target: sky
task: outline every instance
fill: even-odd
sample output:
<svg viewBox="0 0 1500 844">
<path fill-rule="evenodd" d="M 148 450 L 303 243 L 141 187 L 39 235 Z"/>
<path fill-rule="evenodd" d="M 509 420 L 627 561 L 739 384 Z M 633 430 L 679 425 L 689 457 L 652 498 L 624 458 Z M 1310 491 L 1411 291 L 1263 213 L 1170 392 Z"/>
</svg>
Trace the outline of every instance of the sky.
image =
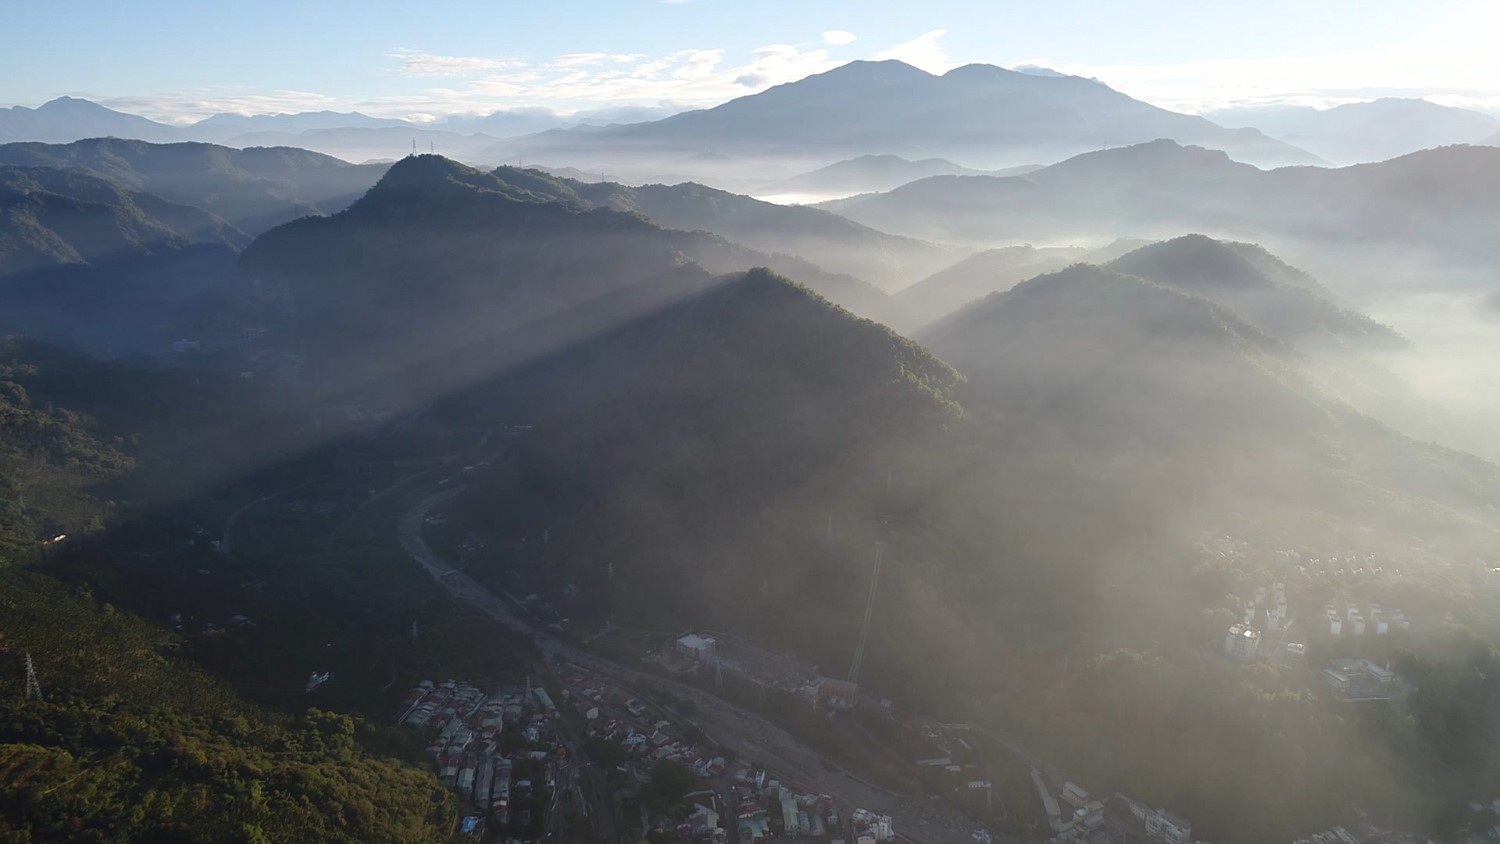
<svg viewBox="0 0 1500 844">
<path fill-rule="evenodd" d="M 217 112 L 266 113 L 330 109 L 425 121 L 453 114 L 539 107 L 565 113 L 624 105 L 705 107 L 860 59 L 897 58 L 936 73 L 972 61 L 1008 66 L 1035 64 L 1095 78 L 1140 99 L 1190 113 L 1228 105 L 1287 103 L 1326 105 L 1396 94 L 1500 112 L 1500 0 L 1050 0 L 912 0 L 460 0 L 453 2 L 270 0 L 235 4 L 177 0 L 53 0 L 8 5 L 0 38 L 0 105 L 34 105 L 67 94 L 168 122 L 185 123 Z"/>
</svg>

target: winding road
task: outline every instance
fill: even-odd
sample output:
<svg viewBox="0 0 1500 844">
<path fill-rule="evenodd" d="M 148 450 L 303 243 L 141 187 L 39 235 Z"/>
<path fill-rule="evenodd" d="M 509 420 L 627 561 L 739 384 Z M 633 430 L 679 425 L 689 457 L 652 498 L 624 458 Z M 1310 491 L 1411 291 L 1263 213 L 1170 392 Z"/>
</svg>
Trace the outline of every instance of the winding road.
<svg viewBox="0 0 1500 844">
<path fill-rule="evenodd" d="M 696 720 L 709 738 L 745 759 L 757 761 L 805 789 L 830 796 L 846 807 L 864 807 L 891 815 L 900 839 L 921 844 L 973 844 L 972 832 L 978 825 L 938 799 L 927 800 L 896 795 L 839 771 L 828 771 L 817 754 L 775 724 L 699 689 L 600 658 L 560 640 L 523 618 L 513 606 L 441 558 L 425 541 L 421 528 L 430 512 L 460 491 L 460 486 L 425 496 L 399 519 L 399 538 L 403 549 L 457 599 L 481 611 L 508 630 L 533 641 L 551 665 L 566 660 L 624 686 L 655 686 L 698 705 Z"/>
</svg>

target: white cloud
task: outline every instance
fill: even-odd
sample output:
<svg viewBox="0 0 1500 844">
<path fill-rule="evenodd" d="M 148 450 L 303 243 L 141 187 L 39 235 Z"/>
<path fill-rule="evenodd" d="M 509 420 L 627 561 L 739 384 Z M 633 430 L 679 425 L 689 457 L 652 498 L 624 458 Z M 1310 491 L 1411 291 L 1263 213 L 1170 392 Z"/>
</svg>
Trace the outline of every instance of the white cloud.
<svg viewBox="0 0 1500 844">
<path fill-rule="evenodd" d="M 404 48 L 397 48 L 388 55 L 400 62 L 400 72 L 409 76 L 464 76 L 476 73 L 524 66 L 524 62 L 515 59 L 471 56 L 447 56 Z"/>
<path fill-rule="evenodd" d="M 284 90 L 256 93 L 240 88 L 224 89 L 202 89 L 151 96 L 108 97 L 95 99 L 103 106 L 177 125 L 186 125 L 213 114 L 223 113 L 244 115 L 290 113 L 321 110 L 347 110 L 348 104 L 333 97 L 318 93 L 290 90 Z"/>
<path fill-rule="evenodd" d="M 1355 54 L 1258 59 L 1227 59 L 1165 64 L 1100 65 L 1033 61 L 1075 75 L 1093 77 L 1127 94 L 1167 108 L 1193 113 L 1228 106 L 1283 104 L 1311 105 L 1323 107 L 1387 96 L 1427 97 L 1452 104 L 1500 102 L 1500 54 L 1486 45 L 1455 43 L 1441 46 L 1417 46 Z"/>
<path fill-rule="evenodd" d="M 942 73 L 955 66 L 940 42 L 948 30 L 940 29 L 924 33 L 916 38 L 881 51 L 874 55 L 873 60 L 898 60 L 932 73 Z"/>
<path fill-rule="evenodd" d="M 373 114 L 407 115 L 415 111 L 434 114 L 473 113 L 541 106 L 563 111 L 632 104 L 653 104 L 669 101 L 688 107 L 711 106 L 742 95 L 832 69 L 837 64 L 824 48 L 804 49 L 788 44 L 772 44 L 753 49 L 745 61 L 730 64 L 725 49 L 686 49 L 659 56 L 591 53 L 572 54 L 533 64 L 508 62 L 494 71 L 457 74 L 454 83 L 412 94 L 361 103 L 360 109 Z M 456 64 L 447 60 L 421 64 L 447 68 Z M 404 72 L 410 63 L 401 56 L 401 68 Z"/>
<path fill-rule="evenodd" d="M 822 33 L 822 37 L 823 43 L 832 46 L 843 46 L 854 42 L 857 38 L 856 34 L 842 30 L 830 30 Z"/>
<path fill-rule="evenodd" d="M 604 64 L 629 62 L 643 58 L 638 54 L 613 54 L 596 52 L 559 55 L 552 59 L 550 64 L 555 67 L 574 67 L 595 66 Z"/>
</svg>

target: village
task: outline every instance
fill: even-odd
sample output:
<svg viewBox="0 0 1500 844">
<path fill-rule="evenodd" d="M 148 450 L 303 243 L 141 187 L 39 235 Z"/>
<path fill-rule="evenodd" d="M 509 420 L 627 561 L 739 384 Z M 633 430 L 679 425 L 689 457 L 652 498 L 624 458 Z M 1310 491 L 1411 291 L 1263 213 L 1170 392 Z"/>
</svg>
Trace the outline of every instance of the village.
<svg viewBox="0 0 1500 844">
<path fill-rule="evenodd" d="M 490 694 L 465 681 L 423 682 L 407 694 L 395 723 L 434 735 L 427 747 L 442 783 L 457 794 L 465 809 L 460 831 L 483 840 L 532 841 L 564 825 L 564 814 L 609 810 L 640 835 L 702 843 L 740 841 L 750 844 L 776 839 L 872 844 L 896 840 L 892 818 L 865 807 L 847 807 L 760 765 L 728 760 L 721 751 L 706 744 L 700 729 L 668 708 L 596 679 L 580 667 L 565 665 L 559 670 L 561 707 L 542 685 L 503 687 Z M 591 805 L 579 768 L 592 768 L 608 788 L 606 805 Z M 663 794 L 663 779 L 680 782 L 681 794 Z M 564 719 L 582 724 L 581 733 L 570 734 Z"/>
</svg>

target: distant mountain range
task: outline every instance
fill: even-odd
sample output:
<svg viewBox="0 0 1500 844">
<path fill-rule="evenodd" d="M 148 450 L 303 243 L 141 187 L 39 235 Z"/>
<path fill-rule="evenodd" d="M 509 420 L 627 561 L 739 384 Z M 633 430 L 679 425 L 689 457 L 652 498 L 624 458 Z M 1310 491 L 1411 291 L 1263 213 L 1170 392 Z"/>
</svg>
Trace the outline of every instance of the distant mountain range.
<svg viewBox="0 0 1500 844">
<path fill-rule="evenodd" d="M 1225 108 L 1194 116 L 1168 111 L 1125 96 L 1094 80 L 1025 68 L 1014 71 L 976 63 L 936 76 L 897 61 L 857 62 L 710 108 L 688 111 L 677 105 L 602 108 L 564 115 L 541 108 L 522 108 L 481 115 L 453 115 L 423 122 L 331 111 L 249 115 L 220 113 L 186 125 L 169 125 L 74 97 L 60 97 L 37 107 L 0 108 L 0 141 L 64 143 L 95 137 L 219 143 L 235 147 L 267 145 L 296 146 L 355 161 L 386 160 L 429 148 L 454 158 L 492 163 L 524 159 L 610 170 L 635 178 L 680 171 L 684 178 L 711 174 L 703 159 L 690 167 L 683 157 L 702 154 L 815 160 L 816 169 L 786 181 L 776 192 L 833 194 L 888 190 L 909 181 L 935 175 L 973 175 L 1092 150 L 1164 138 L 1226 151 L 1232 158 L 1262 166 L 1377 161 L 1436 146 L 1460 143 L 1500 143 L 1500 121 L 1486 114 L 1415 99 L 1390 98 L 1323 109 L 1281 106 Z M 976 171 L 946 159 L 984 163 L 991 169 Z M 883 105 L 873 112 L 861 104 L 876 101 Z"/>
<path fill-rule="evenodd" d="M 948 237 L 978 244 L 993 243 L 998 239 L 1094 242 L 1125 236 L 1162 239 L 1190 229 L 1238 239 L 1300 239 L 1375 246 L 1404 245 L 1437 250 L 1449 260 L 1494 256 L 1500 248 L 1492 233 L 1500 223 L 1500 148 L 1457 146 L 1424 151 L 1385 162 L 1337 169 L 1296 167 L 1265 171 L 1232 160 L 1223 152 L 1158 140 L 1151 143 L 1088 153 L 1021 177 L 949 176 L 923 179 L 887 193 L 825 203 L 820 206 L 885 231 L 932 239 Z"/>
<path fill-rule="evenodd" d="M 812 194 L 832 197 L 871 192 L 883 192 L 918 179 L 939 175 L 1021 175 L 1039 169 L 1041 165 L 1021 165 L 1000 171 L 987 171 L 964 167 L 943 159 L 933 158 L 910 160 L 894 155 L 865 155 L 831 164 L 765 187 L 763 193 Z"/>
<path fill-rule="evenodd" d="M 227 113 L 213 115 L 188 125 L 172 125 L 111 109 L 87 100 L 63 96 L 36 107 L 0 108 L 0 143 L 23 141 L 62 143 L 106 137 L 159 142 L 209 142 L 237 147 L 287 145 L 338 155 L 354 162 L 369 158 L 394 158 L 409 151 L 414 139 L 424 151 L 430 145 L 442 145 L 445 155 L 467 155 L 492 146 L 497 140 L 562 127 L 597 127 L 657 119 L 683 110 L 677 106 L 601 108 L 564 115 L 540 108 L 499 111 L 486 115 L 455 115 L 424 123 L 391 118 L 377 118 L 358 112 L 325 111 L 247 115 Z"/>
<path fill-rule="evenodd" d="M 115 111 L 86 100 L 70 97 L 59 97 L 33 109 L 20 106 L 0 109 L 0 142 L 15 141 L 30 141 L 52 143 L 64 143 L 91 137 L 116 137 L 165 142 L 182 139 L 177 128 L 138 116 Z"/>
<path fill-rule="evenodd" d="M 641 214 L 663 227 L 691 231 L 706 231 L 758 251 L 795 255 L 831 272 L 851 275 L 885 289 L 901 287 L 954 260 L 964 252 L 918 240 L 885 234 L 832 213 L 811 207 L 779 205 L 693 183 L 670 185 L 653 184 L 633 187 L 611 182 L 582 182 L 555 177 L 538 170 L 502 167 L 495 171 L 500 178 L 559 199 Z M 852 301 L 847 303 L 858 312 L 873 315 Z M 835 290 L 824 294 L 841 301 Z"/>
<path fill-rule="evenodd" d="M 1251 127 L 1338 164 L 1377 162 L 1426 149 L 1448 145 L 1482 143 L 1500 130 L 1500 120 L 1481 112 L 1436 104 L 1422 99 L 1384 98 L 1368 102 L 1347 104 L 1325 109 L 1289 106 L 1245 107 L 1206 111 L 1203 116 L 1224 126 L 1239 128 Z"/>
<path fill-rule="evenodd" d="M 82 169 L 136 191 L 153 193 L 169 201 L 204 208 L 252 237 L 273 226 L 310 213 L 331 213 L 342 209 L 375 183 L 386 169 L 384 165 L 352 165 L 332 157 L 296 148 L 255 148 L 242 150 L 202 143 L 157 144 L 111 138 L 98 138 L 61 145 L 18 143 L 0 145 L 0 165 Z"/>
<path fill-rule="evenodd" d="M 1000 167 L 1055 159 L 1082 151 L 1165 138 L 1224 149 L 1241 160 L 1268 165 L 1320 163 L 1315 156 L 1252 130 L 1228 130 L 1203 118 L 1171 112 L 1131 98 L 1091 79 L 1022 73 L 974 63 L 937 76 L 898 61 L 856 62 L 703 110 L 684 113 L 653 122 L 588 131 L 555 130 L 497 145 L 491 156 L 496 159 L 547 155 L 586 161 L 650 154 L 712 152 L 772 158 L 782 156 L 834 159 L 873 154 L 906 155 L 913 151 Z"/>
</svg>

